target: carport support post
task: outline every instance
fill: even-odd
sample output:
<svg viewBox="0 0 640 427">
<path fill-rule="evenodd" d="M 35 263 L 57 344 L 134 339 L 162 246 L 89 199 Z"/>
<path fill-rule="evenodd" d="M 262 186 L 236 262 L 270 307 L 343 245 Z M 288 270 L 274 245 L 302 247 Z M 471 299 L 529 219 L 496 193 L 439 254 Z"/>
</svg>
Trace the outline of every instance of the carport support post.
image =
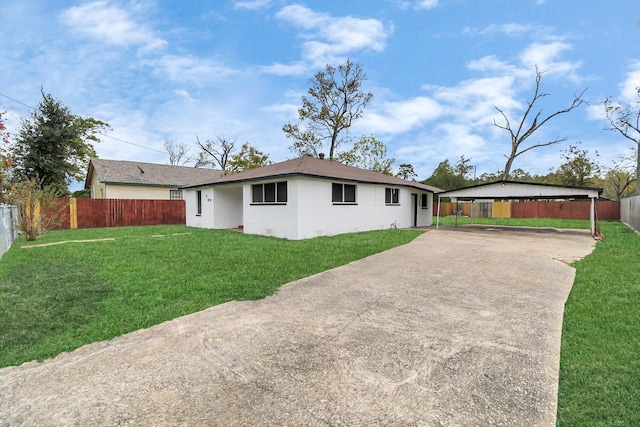
<svg viewBox="0 0 640 427">
<path fill-rule="evenodd" d="M 590 220 L 590 228 L 592 236 L 596 235 L 595 234 L 595 222 L 596 202 L 596 198 L 591 198 Z"/>
<path fill-rule="evenodd" d="M 438 195 L 438 209 L 436 221 L 436 229 L 440 228 L 439 227 L 439 221 L 441 210 L 441 199 Z"/>
</svg>

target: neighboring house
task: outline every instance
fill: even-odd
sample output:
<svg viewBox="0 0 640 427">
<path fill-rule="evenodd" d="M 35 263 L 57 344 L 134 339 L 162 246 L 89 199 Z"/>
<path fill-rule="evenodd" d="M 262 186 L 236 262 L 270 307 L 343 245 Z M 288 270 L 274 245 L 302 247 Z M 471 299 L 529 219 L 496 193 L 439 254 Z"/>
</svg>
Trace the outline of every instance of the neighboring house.
<svg viewBox="0 0 640 427">
<path fill-rule="evenodd" d="M 441 190 L 435 187 L 345 165 L 333 161 L 304 156 L 295 159 L 220 177 L 205 184 L 196 184 L 183 188 L 186 205 L 186 222 L 188 226 L 221 229 L 241 228 L 246 233 L 280 237 L 294 240 L 320 236 L 379 229 L 402 228 L 432 225 L 433 193 Z"/>
<path fill-rule="evenodd" d="M 115 199 L 142 199 L 179 200 L 183 198 L 180 187 L 200 182 L 208 182 L 217 178 L 221 175 L 221 171 L 217 170 L 180 166 L 174 166 L 159 164 L 130 161 L 125 161 L 98 159 L 90 159 L 84 188 L 91 190 L 91 198 L 100 199 L 104 198 Z"/>
</svg>

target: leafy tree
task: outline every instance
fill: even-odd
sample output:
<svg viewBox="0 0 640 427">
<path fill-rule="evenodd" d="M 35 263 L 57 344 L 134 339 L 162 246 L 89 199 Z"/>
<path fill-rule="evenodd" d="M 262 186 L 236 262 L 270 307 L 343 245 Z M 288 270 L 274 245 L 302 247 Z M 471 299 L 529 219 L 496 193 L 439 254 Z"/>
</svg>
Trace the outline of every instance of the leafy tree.
<svg viewBox="0 0 640 427">
<path fill-rule="evenodd" d="M 524 170 L 521 168 L 517 168 L 512 171 L 510 175 L 510 179 L 514 181 L 523 182 L 532 182 L 537 180 L 537 177 L 533 176 L 528 172 Z"/>
<path fill-rule="evenodd" d="M 233 154 L 228 161 L 228 168 L 225 172 L 232 173 L 236 173 L 255 168 L 261 167 L 271 163 L 268 159 L 268 154 L 265 154 L 254 147 L 245 142 L 237 153 Z"/>
<path fill-rule="evenodd" d="M 6 112 L 0 111 L 0 204 L 4 203 L 4 191 L 6 182 L 9 176 L 9 172 L 13 164 L 10 153 L 10 144 L 9 140 L 10 136 L 6 129 L 6 127 L 3 116 Z"/>
<path fill-rule="evenodd" d="M 196 136 L 196 144 L 200 149 L 197 162 L 196 163 L 196 167 L 211 167 L 223 171 L 227 171 L 229 160 L 233 153 L 237 139 L 230 139 L 223 134 L 217 134 L 214 141 L 207 140 L 203 143 Z"/>
<path fill-rule="evenodd" d="M 619 200 L 624 197 L 629 197 L 635 193 L 637 186 L 636 166 L 635 168 L 637 155 L 634 148 L 630 156 L 621 155 L 618 159 L 613 161 L 613 167 L 609 169 L 605 175 L 603 182 L 603 196 L 615 200 Z"/>
<path fill-rule="evenodd" d="M 500 124 L 494 120 L 493 122 L 494 126 L 505 130 L 509 133 L 511 141 L 511 149 L 510 153 L 507 157 L 502 179 L 507 181 L 510 176 L 510 172 L 514 161 L 517 157 L 535 148 L 553 145 L 566 141 L 568 138 L 556 138 L 550 141 L 544 142 L 539 142 L 528 145 L 524 144 L 533 134 L 551 119 L 562 114 L 568 113 L 586 102 L 582 97 L 585 91 L 574 97 L 570 105 L 564 109 L 555 112 L 545 117 L 541 117 L 543 110 L 539 110 L 534 116 L 532 121 L 530 121 L 533 109 L 536 103 L 550 94 L 540 91 L 543 72 L 539 71 L 536 65 L 535 89 L 531 101 L 527 102 L 527 107 L 523 115 L 520 120 L 514 128 L 505 112 L 496 106 L 494 107 L 504 119 L 504 123 Z"/>
<path fill-rule="evenodd" d="M 73 179 L 79 182 L 83 180 L 87 162 L 96 155 L 92 142 L 99 142 L 98 134 L 102 130 L 108 128 L 108 124 L 93 118 L 85 118 L 72 114 L 69 109 L 56 100 L 52 96 L 41 91 L 43 99 L 28 119 L 22 121 L 20 130 L 15 137 L 14 151 L 15 172 L 14 176 L 17 180 L 26 179 L 36 182 L 44 188 L 49 188 L 58 195 L 69 195 L 68 187 Z"/>
<path fill-rule="evenodd" d="M 348 137 L 348 132 L 354 120 L 361 117 L 366 106 L 372 100 L 373 94 L 362 90 L 362 85 L 366 78 L 361 66 L 348 60 L 337 67 L 327 65 L 324 71 L 318 72 L 314 78 L 310 80 L 311 86 L 308 91 L 309 97 L 302 96 L 302 106 L 298 109 L 299 123 L 286 123 L 282 128 L 286 136 L 294 141 L 289 149 L 301 155 L 310 155 L 317 156 L 327 141 L 329 149 L 329 159 L 333 160 L 338 154 L 337 149 Z"/>
<path fill-rule="evenodd" d="M 33 241 L 58 225 L 63 221 L 63 212 L 69 203 L 57 199 L 57 193 L 56 188 L 44 186 L 42 182 L 34 178 L 22 177 L 21 180 L 12 184 L 9 193 L 9 202 L 18 208 L 19 218 L 19 227 L 21 232 L 27 241 Z"/>
<path fill-rule="evenodd" d="M 637 98 L 632 102 L 628 104 L 624 104 L 620 102 L 615 101 L 611 98 L 608 98 L 604 101 L 605 115 L 612 127 L 607 129 L 617 132 L 628 140 L 634 142 L 636 150 L 635 177 L 640 176 L 640 87 L 636 87 Z M 640 186 L 636 186 L 635 194 L 640 195 Z"/>
<path fill-rule="evenodd" d="M 360 168 L 390 175 L 392 174 L 392 168 L 395 160 L 387 158 L 387 146 L 372 135 L 370 136 L 364 136 L 358 141 L 354 145 L 353 149 L 346 152 L 340 153 L 337 159 L 342 163 Z"/>
<path fill-rule="evenodd" d="M 417 177 L 417 175 L 414 170 L 414 168 L 412 164 L 411 164 L 404 163 L 399 165 L 399 169 L 396 175 L 398 177 L 407 180 L 415 181 Z"/>
<path fill-rule="evenodd" d="M 573 186 L 590 186 L 594 185 L 594 181 L 600 173 L 601 167 L 597 160 L 589 158 L 588 150 L 583 150 L 579 148 L 579 141 L 577 145 L 572 145 L 567 149 L 563 151 L 561 156 L 564 161 L 556 171 L 551 173 L 555 178 L 555 183 Z M 599 157 L 597 150 L 594 156 Z"/>
<path fill-rule="evenodd" d="M 177 144 L 170 140 L 166 139 L 162 142 L 165 150 L 169 156 L 169 164 L 172 166 L 183 166 L 192 161 L 194 159 L 190 154 L 190 148 L 186 144 L 182 143 Z"/>
<path fill-rule="evenodd" d="M 448 159 L 441 162 L 436 168 L 430 177 L 423 181 L 424 184 L 434 186 L 446 190 L 452 190 L 465 187 L 469 184 L 468 174 L 473 167 L 469 165 L 470 160 L 461 155 L 460 160 L 452 167 Z"/>
</svg>

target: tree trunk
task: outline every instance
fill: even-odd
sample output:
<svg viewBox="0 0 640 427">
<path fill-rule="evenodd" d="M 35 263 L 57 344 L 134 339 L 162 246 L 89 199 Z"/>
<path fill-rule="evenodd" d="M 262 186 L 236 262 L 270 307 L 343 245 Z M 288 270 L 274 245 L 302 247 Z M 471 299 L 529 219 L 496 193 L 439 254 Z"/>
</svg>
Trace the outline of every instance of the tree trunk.
<svg viewBox="0 0 640 427">
<path fill-rule="evenodd" d="M 636 163 L 636 188 L 634 194 L 636 195 L 640 195 L 640 187 L 639 183 L 640 177 L 640 143 L 638 143 L 636 152 L 637 156 Z"/>
</svg>

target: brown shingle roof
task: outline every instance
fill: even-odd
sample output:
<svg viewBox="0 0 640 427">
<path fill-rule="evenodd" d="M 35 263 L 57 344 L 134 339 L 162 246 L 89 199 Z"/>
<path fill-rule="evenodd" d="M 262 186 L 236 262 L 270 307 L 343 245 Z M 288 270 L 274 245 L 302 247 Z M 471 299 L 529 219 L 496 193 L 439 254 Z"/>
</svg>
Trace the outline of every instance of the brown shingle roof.
<svg viewBox="0 0 640 427">
<path fill-rule="evenodd" d="M 208 182 L 194 183 L 185 187 L 191 187 L 268 179 L 292 176 L 304 176 L 367 183 L 407 186 L 432 192 L 443 191 L 438 188 L 376 172 L 345 165 L 338 162 L 316 158 L 309 156 L 303 156 L 298 158 L 277 163 L 235 174 L 222 176 L 217 179 Z"/>
<path fill-rule="evenodd" d="M 85 188 L 89 188 L 92 177 L 91 171 L 93 170 L 98 179 L 104 183 L 113 183 L 147 185 L 174 186 L 178 187 L 182 186 L 191 185 L 194 183 L 214 180 L 220 176 L 221 172 L 217 170 L 180 166 L 174 166 L 159 164 L 141 162 L 98 159 L 91 159 L 90 162 L 85 183 Z"/>
</svg>

